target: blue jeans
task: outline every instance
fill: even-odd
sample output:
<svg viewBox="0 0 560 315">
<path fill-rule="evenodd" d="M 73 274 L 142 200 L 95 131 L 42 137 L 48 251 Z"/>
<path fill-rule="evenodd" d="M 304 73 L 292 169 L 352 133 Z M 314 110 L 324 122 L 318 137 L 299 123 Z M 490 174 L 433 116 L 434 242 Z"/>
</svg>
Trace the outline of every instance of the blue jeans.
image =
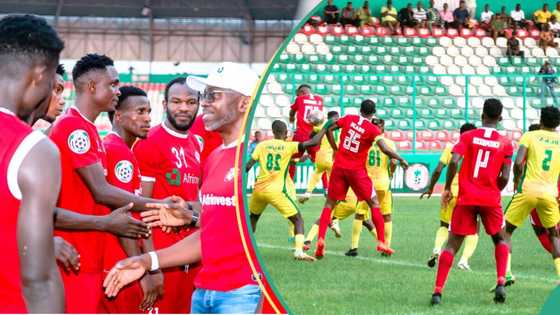
<svg viewBox="0 0 560 315">
<path fill-rule="evenodd" d="M 200 289 L 196 289 L 192 296 L 191 314 L 221 314 L 225 313 L 236 314 L 244 313 L 247 314 L 256 312 L 259 301 L 261 297 L 261 292 L 258 285 L 247 285 L 240 288 L 225 292 L 212 290 Z"/>
<path fill-rule="evenodd" d="M 547 83 L 543 80 L 541 84 L 541 94 L 540 92 L 541 102 L 544 104 L 542 105 L 546 105 L 545 102 L 545 92 L 548 91 L 548 92 L 553 99 L 554 105 L 557 106 L 558 106 L 557 98 L 554 92 L 554 84 L 552 83 Z"/>
</svg>

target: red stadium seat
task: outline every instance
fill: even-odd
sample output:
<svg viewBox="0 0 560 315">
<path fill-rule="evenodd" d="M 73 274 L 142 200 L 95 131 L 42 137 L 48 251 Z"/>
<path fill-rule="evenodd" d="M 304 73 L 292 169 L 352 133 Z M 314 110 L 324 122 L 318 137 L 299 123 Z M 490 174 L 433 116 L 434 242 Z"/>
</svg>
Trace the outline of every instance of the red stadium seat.
<svg viewBox="0 0 560 315">
<path fill-rule="evenodd" d="M 417 132 L 417 140 L 422 141 L 431 141 L 435 139 L 434 134 L 429 130 L 424 130 Z"/>
<path fill-rule="evenodd" d="M 432 36 L 435 37 L 440 37 L 444 36 L 444 29 L 436 27 L 435 26 L 432 30 Z"/>
<path fill-rule="evenodd" d="M 398 150 L 403 151 L 408 151 L 412 149 L 412 145 L 410 141 L 400 141 L 402 142 L 397 142 L 397 144 Z"/>
<path fill-rule="evenodd" d="M 428 150 L 429 148 L 429 146 L 424 142 L 420 141 L 416 141 L 416 150 Z"/>
<path fill-rule="evenodd" d="M 401 131 L 395 130 L 396 131 L 391 131 L 388 133 L 388 137 L 393 140 L 393 141 L 398 142 L 402 141 L 406 139 L 406 136 Z"/>
<path fill-rule="evenodd" d="M 375 28 L 368 26 L 364 27 L 361 27 L 360 30 L 360 34 L 363 36 L 371 36 L 375 35 Z"/>
<path fill-rule="evenodd" d="M 417 33 L 415 29 L 413 28 L 405 28 L 404 31 L 404 36 L 411 37 L 413 37 L 417 36 Z"/>
<path fill-rule="evenodd" d="M 459 34 L 457 30 L 458 29 L 450 28 L 447 31 L 447 36 L 451 38 L 457 37 Z"/>
<path fill-rule="evenodd" d="M 440 131 L 436 131 L 435 136 L 436 139 L 443 142 L 449 142 L 450 140 L 450 136 L 448 132 L 444 130 L 438 130 Z"/>
<path fill-rule="evenodd" d="M 540 31 L 536 29 L 532 29 L 530 32 L 530 36 L 535 38 L 539 38 L 540 34 Z"/>
<path fill-rule="evenodd" d="M 474 32 L 470 29 L 464 28 L 463 30 L 462 28 L 461 35 L 463 37 L 470 37 L 474 35 Z"/>
<path fill-rule="evenodd" d="M 487 32 L 485 30 L 478 28 L 475 32 L 475 36 L 481 38 L 487 36 Z"/>
<path fill-rule="evenodd" d="M 443 146 L 441 142 L 437 141 L 429 141 L 428 143 L 430 151 L 439 151 L 443 149 Z"/>
<path fill-rule="evenodd" d="M 329 26 L 326 24 L 319 26 L 317 29 L 318 34 L 325 35 L 329 33 Z"/>
<path fill-rule="evenodd" d="M 315 33 L 315 27 L 309 24 L 305 24 L 301 32 L 307 35 L 311 35 L 311 34 Z"/>
<path fill-rule="evenodd" d="M 430 32 L 429 29 L 425 28 L 420 28 L 418 31 L 418 36 L 423 37 L 423 38 L 428 37 L 430 36 Z"/>
<path fill-rule="evenodd" d="M 338 25 L 337 25 L 332 28 L 331 32 L 333 35 L 337 35 L 339 36 L 343 34 L 344 32 L 344 28 L 342 26 Z"/>
<path fill-rule="evenodd" d="M 504 30 L 504 32 L 506 36 L 506 38 L 508 38 L 512 35 L 513 31 L 512 29 L 508 28 Z"/>
<path fill-rule="evenodd" d="M 518 29 L 516 33 L 516 36 L 521 39 L 523 39 L 529 36 L 529 33 L 524 29 Z"/>
<path fill-rule="evenodd" d="M 512 130 L 514 131 L 510 131 L 510 138 L 514 141 L 518 141 L 521 137 L 523 133 L 519 130 Z"/>
<path fill-rule="evenodd" d="M 389 35 L 388 32 L 387 28 L 383 27 L 378 27 L 377 26 L 376 31 L 377 36 L 385 36 Z"/>
<path fill-rule="evenodd" d="M 457 142 L 459 140 L 460 134 L 458 131 L 452 131 L 450 135 L 450 141 L 453 142 Z"/>
<path fill-rule="evenodd" d="M 357 28 L 354 26 L 346 26 L 345 29 L 347 35 L 352 36 L 356 35 L 358 32 L 358 28 Z"/>
</svg>

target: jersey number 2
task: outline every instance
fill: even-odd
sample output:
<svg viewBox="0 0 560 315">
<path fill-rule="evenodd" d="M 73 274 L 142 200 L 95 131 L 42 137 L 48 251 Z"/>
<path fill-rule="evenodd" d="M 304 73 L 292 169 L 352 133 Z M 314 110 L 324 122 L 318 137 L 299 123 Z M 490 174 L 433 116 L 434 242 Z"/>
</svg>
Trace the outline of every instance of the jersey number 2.
<svg viewBox="0 0 560 315">
<path fill-rule="evenodd" d="M 478 179 L 479 171 L 482 168 L 486 168 L 488 165 L 489 160 L 490 156 L 490 151 L 486 151 L 481 149 L 479 149 L 477 155 L 477 156 L 473 177 Z"/>
<path fill-rule="evenodd" d="M 268 154 L 267 157 L 267 162 L 266 167 L 268 171 L 275 170 L 275 171 L 279 171 L 280 169 L 279 160 L 280 162 L 281 156 L 280 154 L 276 154 L 275 156 L 272 154 Z"/>
<path fill-rule="evenodd" d="M 542 163 L 542 168 L 544 171 L 548 171 L 550 168 L 550 164 L 552 157 L 552 150 L 545 150 L 545 158 Z"/>
</svg>

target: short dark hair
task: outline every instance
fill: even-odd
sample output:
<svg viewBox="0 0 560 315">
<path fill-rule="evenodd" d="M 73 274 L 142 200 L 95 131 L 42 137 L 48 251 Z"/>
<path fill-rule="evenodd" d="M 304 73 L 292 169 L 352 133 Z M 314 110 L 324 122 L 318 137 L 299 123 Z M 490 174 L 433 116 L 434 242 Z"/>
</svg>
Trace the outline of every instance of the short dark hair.
<svg viewBox="0 0 560 315">
<path fill-rule="evenodd" d="M 485 114 L 488 118 L 493 119 L 497 119 L 501 116 L 503 108 L 503 106 L 501 102 L 497 99 L 493 98 L 490 98 L 485 100 L 483 107 L 483 114 Z"/>
<path fill-rule="evenodd" d="M 339 116 L 339 113 L 336 111 L 329 111 L 327 114 L 327 119 L 331 119 L 336 116 Z"/>
<path fill-rule="evenodd" d="M 385 124 L 385 120 L 380 118 L 378 118 L 376 117 L 372 119 L 372 123 L 380 127 L 384 127 Z"/>
<path fill-rule="evenodd" d="M 528 127 L 528 131 L 533 131 L 540 130 L 540 124 L 538 124 L 534 123 L 536 124 L 532 124 Z"/>
<path fill-rule="evenodd" d="M 275 120 L 272 124 L 272 130 L 274 135 L 281 135 L 287 132 L 287 126 L 283 121 L 279 120 Z"/>
<path fill-rule="evenodd" d="M 137 87 L 133 86 L 121 86 L 119 89 L 120 93 L 117 104 L 115 107 L 115 110 L 119 110 L 127 98 L 134 96 L 143 96 L 147 97 L 147 95 L 145 91 Z M 110 121 L 113 121 L 114 113 L 114 111 L 111 111 L 108 113 Z"/>
<path fill-rule="evenodd" d="M 360 113 L 363 115 L 368 116 L 375 113 L 376 111 L 376 105 L 374 101 L 369 99 L 363 100 L 360 106 Z"/>
<path fill-rule="evenodd" d="M 460 128 L 460 134 L 477 128 L 476 127 L 474 124 L 470 123 L 464 123 Z"/>
<path fill-rule="evenodd" d="M 557 108 L 552 106 L 548 106 L 541 109 L 541 113 L 540 122 L 541 126 L 545 127 L 546 128 L 557 128 L 560 124 L 560 110 Z"/>
<path fill-rule="evenodd" d="M 59 64 L 56 69 L 56 74 L 60 75 L 60 76 L 64 77 L 64 76 L 66 72 L 63 64 Z"/>
<path fill-rule="evenodd" d="M 9 66 L 13 63 L 6 59 L 13 58 L 19 58 L 20 60 L 29 62 L 41 57 L 43 62 L 50 63 L 58 62 L 60 54 L 64 47 L 64 43 L 60 38 L 55 30 L 43 18 L 32 15 L 12 15 L 4 17 L 0 21 L 0 66 Z"/>
<path fill-rule="evenodd" d="M 74 67 L 72 71 L 72 77 L 75 84 L 79 78 L 83 75 L 91 71 L 100 70 L 105 70 L 109 66 L 114 66 L 114 61 L 106 55 L 100 55 L 95 53 L 91 53 L 84 56 L 79 60 L 77 62 Z"/>
<path fill-rule="evenodd" d="M 307 88 L 311 90 L 311 86 L 307 84 L 302 84 L 298 86 L 297 91 L 299 91 L 304 88 Z"/>
<path fill-rule="evenodd" d="M 168 100 L 169 94 L 169 89 L 175 84 L 187 85 L 186 84 L 186 77 L 177 77 L 168 82 L 165 87 L 164 92 L 164 99 L 167 103 Z"/>
</svg>

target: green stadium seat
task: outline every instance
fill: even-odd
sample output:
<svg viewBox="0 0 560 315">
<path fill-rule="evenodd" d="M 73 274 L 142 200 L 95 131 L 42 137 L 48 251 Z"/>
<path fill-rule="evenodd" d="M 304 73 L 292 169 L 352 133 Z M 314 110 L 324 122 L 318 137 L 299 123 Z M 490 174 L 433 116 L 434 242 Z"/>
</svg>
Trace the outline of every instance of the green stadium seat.
<svg viewBox="0 0 560 315">
<path fill-rule="evenodd" d="M 441 125 L 440 121 L 436 120 L 429 120 L 427 124 L 427 128 L 425 129 L 433 130 L 437 130 L 441 129 Z"/>
<path fill-rule="evenodd" d="M 326 65 L 322 64 L 315 64 L 317 65 L 312 65 L 312 67 L 311 68 L 313 72 L 318 73 L 327 73 L 329 69 Z"/>
<path fill-rule="evenodd" d="M 332 85 L 331 86 L 332 90 L 331 88 L 333 94 L 338 95 L 340 95 L 342 91 L 342 88 L 340 84 L 334 84 Z"/>
<path fill-rule="evenodd" d="M 351 58 L 353 64 L 356 65 L 364 65 L 368 62 L 364 55 L 359 54 L 357 55 L 353 55 Z"/>
<path fill-rule="evenodd" d="M 429 119 L 433 118 L 433 114 L 432 110 L 431 110 L 427 108 L 421 108 L 423 109 L 419 109 L 417 112 L 419 118 L 428 119 Z"/>
<path fill-rule="evenodd" d="M 405 117 L 403 110 L 402 110 L 398 108 L 394 108 L 390 110 L 391 114 L 391 117 L 395 119 L 401 119 Z"/>
<path fill-rule="evenodd" d="M 278 81 L 280 83 L 285 83 L 290 81 L 290 79 L 286 73 L 279 73 L 274 75 L 277 82 Z"/>
<path fill-rule="evenodd" d="M 343 35 L 339 36 L 339 43 L 345 45 L 347 45 L 351 43 L 351 38 L 347 35 Z"/>
<path fill-rule="evenodd" d="M 352 106 L 353 102 L 352 98 L 345 96 L 346 97 L 342 97 L 341 102 L 341 106 L 346 107 L 348 107 Z"/>
<path fill-rule="evenodd" d="M 324 38 L 324 42 L 329 45 L 332 45 L 338 43 L 338 37 L 336 36 L 330 35 L 326 35 Z"/>
<path fill-rule="evenodd" d="M 397 56 L 401 54 L 401 49 L 398 47 L 390 47 L 389 49 L 389 53 L 392 55 Z"/>
<path fill-rule="evenodd" d="M 372 36 L 368 38 L 368 44 L 371 46 L 376 46 L 380 45 L 380 42 L 379 37 L 373 36 Z"/>
<path fill-rule="evenodd" d="M 310 63 L 315 64 L 319 64 L 321 61 L 320 57 L 318 56 L 320 55 L 308 55 L 308 57 L 307 57 Z"/>
<path fill-rule="evenodd" d="M 452 118 L 456 119 L 460 119 L 465 117 L 464 115 L 464 111 L 460 109 L 452 109 L 450 113 Z"/>
<path fill-rule="evenodd" d="M 313 89 L 315 93 L 317 93 L 321 95 L 325 95 L 329 93 L 330 92 L 327 88 L 327 85 L 323 84 L 316 84 Z"/>
<path fill-rule="evenodd" d="M 310 72 L 311 70 L 311 64 L 305 63 L 307 64 L 303 64 L 299 65 L 299 71 L 306 73 Z"/>
<path fill-rule="evenodd" d="M 385 108 L 392 108 L 396 107 L 397 104 L 394 98 L 390 97 L 385 97 L 382 101 L 382 106 Z"/>
<path fill-rule="evenodd" d="M 358 94 L 359 91 L 358 90 L 355 85 L 352 84 L 344 86 L 345 94 L 352 95 Z"/>
<path fill-rule="evenodd" d="M 279 62 L 283 63 L 287 63 L 290 62 L 290 55 L 289 55 L 286 53 L 282 53 L 279 58 Z"/>
<path fill-rule="evenodd" d="M 288 83 L 283 85 L 283 91 L 288 94 L 292 94 L 295 93 L 296 85 L 291 83 Z"/>
<path fill-rule="evenodd" d="M 412 38 L 411 44 L 418 47 L 426 45 L 425 40 L 424 42 L 421 38 L 417 37 L 413 37 L 415 38 Z"/>
<path fill-rule="evenodd" d="M 381 41 L 383 45 L 388 46 L 392 46 L 394 42 L 394 39 L 392 37 L 386 36 L 387 37 L 383 37 Z"/>
<path fill-rule="evenodd" d="M 357 35 L 353 37 L 355 45 L 366 45 L 367 43 L 365 36 Z"/>
<path fill-rule="evenodd" d="M 376 111 L 376 115 L 379 117 L 384 119 L 384 118 L 388 117 L 388 111 L 386 109 L 378 108 Z"/>
<path fill-rule="evenodd" d="M 395 54 L 403 53 L 408 56 L 413 56 L 418 55 L 418 50 L 414 47 L 409 47 L 411 46 L 404 48 L 404 52 L 403 49 L 401 49 Z"/>
<path fill-rule="evenodd" d="M 389 91 L 391 95 L 400 96 L 405 94 L 405 89 L 404 89 L 400 86 L 397 85 L 393 85 L 389 87 Z"/>
<path fill-rule="evenodd" d="M 382 56 L 386 55 L 388 52 L 387 48 L 383 46 L 378 46 L 377 48 L 376 46 L 375 52 L 377 55 Z"/>
<path fill-rule="evenodd" d="M 386 87 L 383 85 L 378 85 L 374 87 L 374 93 L 377 95 L 386 95 L 387 91 Z"/>
<path fill-rule="evenodd" d="M 399 37 L 396 39 L 396 43 L 401 46 L 405 46 L 405 47 L 410 45 L 410 42 L 408 38 L 404 37 Z"/>
<path fill-rule="evenodd" d="M 323 97 L 324 105 L 326 107 L 337 107 L 338 105 L 338 98 L 330 95 L 325 95 L 327 96 Z"/>
<path fill-rule="evenodd" d="M 301 54 L 296 54 L 295 56 L 294 54 L 292 58 L 293 62 L 301 64 L 303 63 L 307 63 L 307 59 L 306 59 L 305 55 Z"/>
<path fill-rule="evenodd" d="M 320 58 L 321 61 L 326 64 L 332 64 L 336 62 L 336 58 L 331 54 L 327 54 L 325 55 L 321 55 Z"/>
<path fill-rule="evenodd" d="M 445 98 L 441 103 L 442 106 L 446 108 L 456 108 L 457 106 L 456 99 L 450 98 Z"/>
<path fill-rule="evenodd" d="M 436 118 L 443 119 L 449 119 L 449 114 L 447 110 L 442 108 L 437 108 L 439 109 L 434 109 L 433 113 Z"/>
<path fill-rule="evenodd" d="M 394 122 L 396 123 L 396 129 L 405 130 L 411 130 L 412 128 L 412 123 L 406 120 L 398 120 Z"/>
<path fill-rule="evenodd" d="M 356 66 L 353 64 L 343 65 L 342 68 L 343 72 L 350 74 L 352 74 L 356 73 Z"/>
<path fill-rule="evenodd" d="M 326 76 L 322 76 L 324 84 L 333 84 L 337 83 L 338 80 L 337 79 L 334 75 L 324 75 Z"/>
<path fill-rule="evenodd" d="M 371 55 L 367 57 L 367 62 L 371 65 L 377 65 L 381 62 L 380 61 L 378 57 L 378 56 L 375 55 Z"/>
<path fill-rule="evenodd" d="M 366 78 L 368 83 L 373 85 L 377 84 L 381 81 L 379 76 L 375 75 L 370 75 L 366 76 Z"/>
<path fill-rule="evenodd" d="M 438 45 L 438 39 L 436 38 L 431 37 L 429 38 L 425 41 L 425 45 L 429 47 L 433 47 L 437 45 Z"/>
<path fill-rule="evenodd" d="M 360 107 L 363 100 L 362 98 L 356 97 L 354 98 L 353 98 L 352 102 L 352 106 L 360 108 L 358 107 Z"/>
<path fill-rule="evenodd" d="M 366 78 L 364 76 L 360 75 L 354 75 L 349 77 L 350 82 L 355 85 L 360 85 L 365 84 Z"/>
<path fill-rule="evenodd" d="M 358 53 L 358 50 L 356 46 L 348 46 L 347 49 L 346 53 L 350 55 L 354 55 L 354 54 Z"/>
<path fill-rule="evenodd" d="M 288 63 L 290 64 L 286 64 L 286 72 L 291 73 L 291 72 L 295 72 L 297 68 L 297 65 L 293 63 Z"/>
<path fill-rule="evenodd" d="M 330 71 L 333 73 L 340 73 L 342 68 L 341 67 L 339 64 L 331 64 L 330 67 Z"/>
<path fill-rule="evenodd" d="M 441 103 L 439 99 L 435 98 L 431 98 L 427 100 L 427 102 L 426 106 L 428 106 L 430 108 L 436 109 L 441 108 Z"/>
<path fill-rule="evenodd" d="M 371 72 L 372 67 L 369 65 L 362 65 L 357 67 L 357 72 L 360 73 L 367 74 Z"/>
<path fill-rule="evenodd" d="M 342 54 L 340 56 L 339 54 L 337 60 L 339 64 L 348 64 L 350 63 L 350 59 L 348 55 Z"/>
<path fill-rule="evenodd" d="M 420 119 L 416 119 L 415 124 L 416 129 L 418 130 L 422 130 L 426 129 L 427 125 L 427 124 L 424 120 Z"/>
<path fill-rule="evenodd" d="M 359 52 L 363 55 L 367 55 L 365 56 L 372 54 L 373 51 L 371 47 L 369 46 L 364 46 L 360 47 Z"/>
<path fill-rule="evenodd" d="M 421 47 L 416 50 L 416 51 L 420 56 L 425 57 L 431 54 L 431 50 L 425 47 Z"/>
<path fill-rule="evenodd" d="M 314 73 L 308 75 L 307 76 L 306 80 L 310 83 L 315 84 L 322 82 L 320 76 Z M 322 93 L 320 94 L 325 94 L 323 93 Z"/>
<path fill-rule="evenodd" d="M 368 85 L 364 84 L 359 86 L 360 93 L 364 95 L 371 95 L 373 94 L 373 90 L 370 85 Z"/>
</svg>

